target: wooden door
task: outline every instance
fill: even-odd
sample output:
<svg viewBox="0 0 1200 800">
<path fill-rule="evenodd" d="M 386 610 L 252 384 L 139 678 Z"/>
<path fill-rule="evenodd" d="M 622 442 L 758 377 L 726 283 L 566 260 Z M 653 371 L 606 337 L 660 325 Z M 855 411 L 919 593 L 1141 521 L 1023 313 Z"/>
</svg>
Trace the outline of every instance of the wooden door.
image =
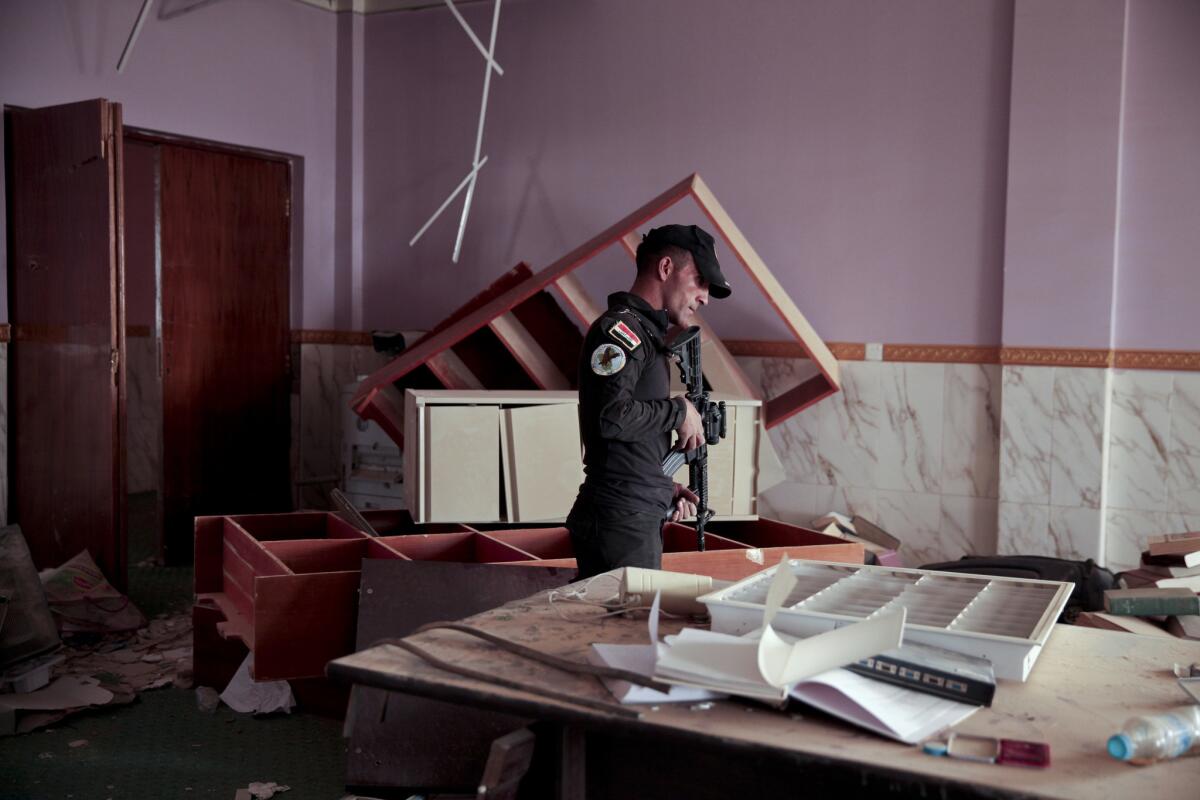
<svg viewBox="0 0 1200 800">
<path fill-rule="evenodd" d="M 124 316 L 121 172 L 122 151 L 121 106 L 102 99 L 60 106 L 8 112 L 7 119 L 10 230 L 9 297 L 13 339 L 10 357 L 10 506 L 13 520 L 21 525 L 38 568 L 58 565 L 86 548 L 115 587 L 126 587 L 124 436 Z"/>
<path fill-rule="evenodd" d="M 176 144 L 163 144 L 160 151 L 162 264 L 164 557 L 172 564 L 192 559 L 193 519 L 196 515 L 268 512 L 290 510 L 290 418 L 288 277 L 290 257 L 290 165 L 284 161 Z"/>
</svg>

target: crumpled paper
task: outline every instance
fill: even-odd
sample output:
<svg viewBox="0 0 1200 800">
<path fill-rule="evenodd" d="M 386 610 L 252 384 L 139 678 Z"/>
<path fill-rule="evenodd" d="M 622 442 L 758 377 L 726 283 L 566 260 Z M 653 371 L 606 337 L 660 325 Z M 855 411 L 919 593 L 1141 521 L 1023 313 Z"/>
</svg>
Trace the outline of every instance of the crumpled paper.
<svg viewBox="0 0 1200 800">
<path fill-rule="evenodd" d="M 249 673 L 253 662 L 253 653 L 249 653 L 246 657 L 220 697 L 232 709 L 241 713 L 265 714 L 280 711 L 288 713 L 296 706 L 290 685 L 285 681 L 254 681 Z"/>
</svg>

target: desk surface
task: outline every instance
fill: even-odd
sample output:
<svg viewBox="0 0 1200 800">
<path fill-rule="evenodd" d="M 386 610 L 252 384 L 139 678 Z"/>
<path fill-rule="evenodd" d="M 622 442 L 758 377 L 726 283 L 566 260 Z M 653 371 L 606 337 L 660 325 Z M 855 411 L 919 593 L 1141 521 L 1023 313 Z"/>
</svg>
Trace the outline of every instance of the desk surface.
<svg viewBox="0 0 1200 800">
<path fill-rule="evenodd" d="M 640 719 L 631 720 L 446 673 L 399 648 L 382 645 L 333 661 L 329 673 L 358 683 L 539 718 L 597 726 L 637 726 L 640 733 L 701 736 L 730 747 L 788 752 L 803 760 L 850 762 L 866 769 L 917 776 L 932 786 L 942 783 L 978 785 L 986 794 L 1125 800 L 1132 798 L 1194 798 L 1200 795 L 1200 757 L 1194 756 L 1140 768 L 1117 762 L 1105 753 L 1106 738 L 1130 716 L 1167 710 L 1187 702 L 1172 673 L 1174 663 L 1200 662 L 1200 643 L 1057 625 L 1027 683 L 1001 682 L 992 707 L 982 709 L 955 728 L 958 732 L 1049 742 L 1053 761 L 1048 770 L 988 765 L 925 755 L 916 748 L 887 740 L 793 705 L 787 714 L 756 705 L 730 701 L 716 702 L 707 710 L 693 710 L 685 705 L 633 706 L 644 711 Z M 466 619 L 468 623 L 513 640 L 581 662 L 592 642 L 646 643 L 645 619 L 599 618 L 597 610 L 575 605 L 550 607 L 544 593 Z M 440 658 L 530 685 L 615 703 L 608 691 L 594 678 L 564 673 L 501 651 L 475 638 L 449 631 L 430 631 L 410 638 Z M 664 620 L 660 634 L 674 633 L 681 625 Z"/>
</svg>

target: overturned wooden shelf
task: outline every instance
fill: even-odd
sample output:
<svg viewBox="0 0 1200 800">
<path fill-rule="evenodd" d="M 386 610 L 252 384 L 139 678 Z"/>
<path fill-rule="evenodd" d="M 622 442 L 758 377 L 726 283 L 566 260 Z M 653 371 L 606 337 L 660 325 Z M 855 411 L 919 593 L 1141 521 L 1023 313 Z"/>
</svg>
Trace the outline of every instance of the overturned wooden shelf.
<svg viewBox="0 0 1200 800">
<path fill-rule="evenodd" d="M 351 402 L 358 415 L 375 421 L 401 446 L 404 439 L 403 406 L 399 392 L 406 388 L 489 389 L 560 389 L 576 387 L 576 367 L 582 332 L 602 311 L 571 273 L 611 245 L 619 243 L 631 254 L 636 248 L 638 228 L 678 202 L 691 197 L 702 210 L 818 370 L 814 376 L 776 397 L 764 399 L 711 329 L 701 319 L 705 376 L 713 390 L 738 397 L 764 400 L 764 423 L 768 429 L 839 389 L 838 363 L 698 174 L 693 174 L 536 274 L 521 263 L 467 303 L 401 355 L 365 379 Z M 562 305 L 547 291 L 554 287 L 564 300 Z"/>
</svg>

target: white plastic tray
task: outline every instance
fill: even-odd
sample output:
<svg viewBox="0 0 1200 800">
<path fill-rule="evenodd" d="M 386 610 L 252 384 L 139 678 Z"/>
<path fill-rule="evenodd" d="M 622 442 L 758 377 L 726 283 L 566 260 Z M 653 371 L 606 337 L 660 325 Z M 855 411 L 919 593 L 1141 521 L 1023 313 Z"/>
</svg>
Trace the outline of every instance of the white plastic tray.
<svg viewBox="0 0 1200 800">
<path fill-rule="evenodd" d="M 1070 583 L 1018 579 L 912 569 L 799 560 L 785 562 L 798 580 L 772 624 L 780 632 L 806 637 L 901 606 L 908 610 L 904 639 L 990 659 L 998 678 L 1026 680 L 1073 588 Z M 739 635 L 761 627 L 767 590 L 777 567 L 773 567 L 698 598 L 708 606 L 714 631 Z"/>
</svg>

